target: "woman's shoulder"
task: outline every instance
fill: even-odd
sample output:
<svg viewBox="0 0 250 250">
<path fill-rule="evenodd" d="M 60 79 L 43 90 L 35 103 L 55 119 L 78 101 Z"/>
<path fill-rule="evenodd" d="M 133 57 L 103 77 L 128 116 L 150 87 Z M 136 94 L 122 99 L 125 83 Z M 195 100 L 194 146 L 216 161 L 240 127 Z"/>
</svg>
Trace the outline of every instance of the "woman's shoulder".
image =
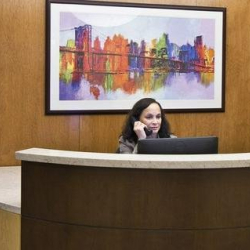
<svg viewBox="0 0 250 250">
<path fill-rule="evenodd" d="M 173 134 L 170 134 L 170 138 L 177 138 L 177 136 Z"/>
<path fill-rule="evenodd" d="M 119 137 L 119 142 L 122 143 L 130 145 L 134 145 L 137 144 L 133 141 L 129 141 L 131 140 L 126 139 L 122 136 Z"/>
<path fill-rule="evenodd" d="M 129 141 L 128 139 L 126 139 L 122 136 L 120 136 L 119 141 L 119 153 L 133 153 L 135 149 L 136 145 L 137 144 L 133 141 Z"/>
</svg>

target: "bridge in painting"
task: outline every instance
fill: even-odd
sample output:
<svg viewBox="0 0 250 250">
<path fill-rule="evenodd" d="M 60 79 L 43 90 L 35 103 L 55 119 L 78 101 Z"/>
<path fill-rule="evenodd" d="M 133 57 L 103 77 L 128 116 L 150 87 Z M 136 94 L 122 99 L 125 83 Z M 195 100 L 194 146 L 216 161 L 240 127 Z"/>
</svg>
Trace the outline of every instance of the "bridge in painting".
<svg viewBox="0 0 250 250">
<path fill-rule="evenodd" d="M 67 69 L 67 64 L 71 61 L 72 73 L 75 74 L 75 73 L 82 74 L 86 73 L 107 74 L 118 74 L 125 73 L 130 71 L 149 72 L 185 72 L 195 71 L 204 72 L 213 72 L 213 67 L 202 64 L 198 64 L 197 62 L 184 62 L 180 60 L 170 59 L 162 57 L 155 57 L 142 55 L 138 55 L 127 53 L 127 54 L 103 52 L 104 51 L 90 51 L 90 52 L 79 49 L 61 46 L 60 48 L 61 60 L 61 64 L 63 69 Z"/>
</svg>

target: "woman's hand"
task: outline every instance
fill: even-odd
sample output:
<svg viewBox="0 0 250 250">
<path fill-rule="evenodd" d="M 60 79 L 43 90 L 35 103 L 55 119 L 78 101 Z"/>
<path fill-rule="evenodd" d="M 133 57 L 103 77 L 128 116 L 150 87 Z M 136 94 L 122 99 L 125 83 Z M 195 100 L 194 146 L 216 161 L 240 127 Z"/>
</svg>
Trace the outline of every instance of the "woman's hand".
<svg viewBox="0 0 250 250">
<path fill-rule="evenodd" d="M 145 124 L 139 121 L 135 121 L 134 123 L 134 127 L 133 129 L 136 134 L 139 140 L 140 139 L 144 139 L 146 138 L 146 134 L 144 130 L 144 129 L 146 126 Z"/>
</svg>

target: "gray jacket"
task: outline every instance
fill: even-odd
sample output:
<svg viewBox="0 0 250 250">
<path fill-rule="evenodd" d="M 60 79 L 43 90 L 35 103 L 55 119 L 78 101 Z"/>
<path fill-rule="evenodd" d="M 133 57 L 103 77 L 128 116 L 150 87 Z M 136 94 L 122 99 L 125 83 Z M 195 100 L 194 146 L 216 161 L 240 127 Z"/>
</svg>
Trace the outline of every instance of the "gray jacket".
<svg viewBox="0 0 250 250">
<path fill-rule="evenodd" d="M 137 144 L 134 142 L 130 142 L 127 140 L 126 140 L 121 136 L 119 139 L 119 147 L 118 149 L 119 153 L 130 154 L 132 153 L 135 154 L 137 153 Z M 176 138 L 176 136 L 172 134 L 169 136 L 172 138 Z"/>
</svg>

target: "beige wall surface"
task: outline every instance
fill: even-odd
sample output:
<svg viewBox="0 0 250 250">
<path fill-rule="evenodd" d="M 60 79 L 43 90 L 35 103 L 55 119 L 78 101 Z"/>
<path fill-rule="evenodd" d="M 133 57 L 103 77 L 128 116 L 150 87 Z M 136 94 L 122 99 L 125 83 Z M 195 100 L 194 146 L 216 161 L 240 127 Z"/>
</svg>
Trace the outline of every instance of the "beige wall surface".
<svg viewBox="0 0 250 250">
<path fill-rule="evenodd" d="M 45 116 L 45 109 L 45 34 L 45 19 L 46 13 L 45 0 L 10 0 L 0 2 L 0 42 L 1 46 L 0 53 L 0 72 L 1 76 L 0 85 L 0 166 L 20 164 L 15 159 L 14 155 L 15 151 L 32 147 L 40 147 L 57 149 L 104 152 L 115 152 L 117 145 L 117 140 L 126 114 L 67 115 Z M 239 152 L 250 152 L 250 104 L 250 71 L 248 67 L 250 56 L 250 35 L 249 31 L 250 19 L 250 1 L 246 0 L 154 0 L 146 1 L 134 1 L 138 3 L 150 3 L 202 6 L 221 7 L 227 7 L 226 44 L 226 91 L 225 112 L 219 113 L 172 113 L 167 115 L 174 133 L 178 136 L 190 136 L 215 135 L 219 137 L 220 144 L 219 149 L 220 153 Z"/>
</svg>

